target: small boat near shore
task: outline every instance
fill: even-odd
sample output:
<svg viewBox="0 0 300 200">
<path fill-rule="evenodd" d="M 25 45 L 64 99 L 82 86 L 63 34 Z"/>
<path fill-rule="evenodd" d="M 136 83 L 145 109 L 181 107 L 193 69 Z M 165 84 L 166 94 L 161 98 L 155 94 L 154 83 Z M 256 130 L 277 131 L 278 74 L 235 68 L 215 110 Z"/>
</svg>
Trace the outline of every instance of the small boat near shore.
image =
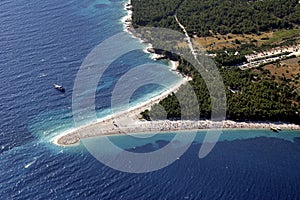
<svg viewBox="0 0 300 200">
<path fill-rule="evenodd" d="M 278 129 L 275 127 L 270 127 L 270 130 L 274 132 L 278 132 Z"/>
<path fill-rule="evenodd" d="M 53 84 L 54 88 L 59 91 L 63 93 L 65 92 L 65 88 L 62 86 L 57 84 Z"/>
</svg>

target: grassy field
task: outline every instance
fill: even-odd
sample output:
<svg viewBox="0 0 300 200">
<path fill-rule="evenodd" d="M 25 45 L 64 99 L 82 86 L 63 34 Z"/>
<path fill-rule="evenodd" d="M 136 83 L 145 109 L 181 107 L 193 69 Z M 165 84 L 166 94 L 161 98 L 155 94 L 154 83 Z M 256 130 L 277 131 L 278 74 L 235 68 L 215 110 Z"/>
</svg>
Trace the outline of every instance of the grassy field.
<svg viewBox="0 0 300 200">
<path fill-rule="evenodd" d="M 270 37 L 270 39 L 265 43 L 267 44 L 278 43 L 285 40 L 290 39 L 297 37 L 299 37 L 300 35 L 300 28 L 296 29 L 288 30 L 284 30 L 273 32 L 272 37 Z"/>
<path fill-rule="evenodd" d="M 279 81 L 284 78 L 292 85 L 297 86 L 295 87 L 300 87 L 300 58 L 293 58 L 291 59 L 285 60 L 280 62 L 276 64 L 270 64 L 263 67 L 264 70 L 268 70 L 270 72 L 270 76 L 274 76 L 276 81 Z"/>
<path fill-rule="evenodd" d="M 224 48 L 237 48 L 241 46 L 241 43 L 252 44 L 253 44 L 258 47 L 260 47 L 263 45 L 271 45 L 283 43 L 285 41 L 291 39 L 300 39 L 300 28 L 296 28 L 298 29 L 286 30 L 281 30 L 273 32 L 269 32 L 263 33 L 259 35 L 252 34 L 232 35 L 234 34 L 221 35 L 217 35 L 206 37 L 194 37 L 194 41 L 195 45 L 197 45 L 201 46 L 207 50 L 218 50 Z"/>
</svg>

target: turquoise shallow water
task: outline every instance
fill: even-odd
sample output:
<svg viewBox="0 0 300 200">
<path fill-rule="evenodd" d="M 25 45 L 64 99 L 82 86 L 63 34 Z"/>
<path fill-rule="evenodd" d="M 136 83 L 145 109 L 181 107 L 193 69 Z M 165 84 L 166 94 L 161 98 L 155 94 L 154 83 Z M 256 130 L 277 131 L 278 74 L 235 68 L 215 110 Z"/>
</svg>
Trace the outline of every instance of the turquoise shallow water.
<svg viewBox="0 0 300 200">
<path fill-rule="evenodd" d="M 205 133 L 200 131 L 189 149 L 177 160 L 169 166 L 158 171 L 142 174 L 132 174 L 116 171 L 99 162 L 81 145 L 70 148 L 55 147 L 51 142 L 55 135 L 74 126 L 72 115 L 72 92 L 76 75 L 83 60 L 95 46 L 115 34 L 122 32 L 123 28 L 120 20 L 125 14 L 122 1 L 95 0 L 45 1 L 13 1 L 3 0 L 0 4 L 0 64 L 1 89 L 0 94 L 0 191 L 1 199 L 174 199 L 299 199 L 300 166 L 299 131 L 284 131 L 279 134 L 275 134 L 267 130 L 226 130 L 211 153 L 203 159 L 199 159 L 198 155 Z M 97 87 L 96 100 L 96 109 L 98 118 L 110 114 L 110 95 L 117 80 L 128 70 L 138 65 L 153 61 L 141 49 L 129 53 L 114 62 L 107 71 L 106 75 Z M 118 146 L 131 152 L 153 152 L 165 146 L 175 137 L 175 132 L 142 139 L 126 136 L 111 136 L 110 140 Z M 131 100 L 132 106 L 161 92 L 162 88 L 152 84 L 136 92 Z M 179 78 L 170 72 L 167 65 L 164 73 L 159 74 L 171 84 Z M 56 82 L 62 83 L 67 90 L 65 94 L 61 94 L 53 89 L 52 84 Z"/>
</svg>

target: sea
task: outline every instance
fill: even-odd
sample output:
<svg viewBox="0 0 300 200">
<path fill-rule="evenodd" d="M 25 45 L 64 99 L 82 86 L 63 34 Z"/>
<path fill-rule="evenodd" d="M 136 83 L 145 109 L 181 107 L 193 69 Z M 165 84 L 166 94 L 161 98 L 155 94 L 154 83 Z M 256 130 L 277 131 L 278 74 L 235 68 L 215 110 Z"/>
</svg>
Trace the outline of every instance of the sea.
<svg viewBox="0 0 300 200">
<path fill-rule="evenodd" d="M 207 131 L 199 131 L 188 149 L 172 163 L 158 170 L 146 173 L 128 173 L 111 168 L 98 160 L 82 144 L 71 147 L 61 147 L 53 144 L 53 139 L 58 135 L 76 126 L 73 119 L 72 104 L 72 93 L 78 72 L 87 55 L 98 45 L 117 34 L 125 31 L 121 20 L 126 14 L 123 0 L 53 0 L 49 1 L 1 0 L 0 5 L 0 128 L 0 199 L 244 199 L 300 199 L 300 132 L 289 130 L 274 133 L 268 130 L 224 130 L 216 145 L 206 157 L 200 159 L 198 155 Z M 95 104 L 97 118 L 108 116 L 111 112 L 110 108 L 112 91 L 120 78 L 128 71 L 145 63 L 157 63 L 141 48 L 130 52 L 114 61 L 105 72 L 96 89 Z M 109 136 L 111 141 L 125 151 L 143 153 L 158 151 L 171 142 L 177 134 L 171 132 L 143 138 L 128 136 Z M 147 84 L 134 92 L 129 103 L 133 106 L 143 102 L 167 89 L 157 84 Z M 171 71 L 167 62 L 160 60 L 160 64 L 166 66 L 160 72 L 148 70 L 148 76 L 158 76 L 171 86 L 181 78 Z M 63 94 L 53 88 L 54 83 L 62 84 L 67 91 Z M 135 38 L 131 38 L 133 44 L 146 46 Z M 107 49 L 107 54 L 113 54 L 115 49 Z M 120 41 L 120 46 L 125 46 L 129 44 Z"/>
</svg>

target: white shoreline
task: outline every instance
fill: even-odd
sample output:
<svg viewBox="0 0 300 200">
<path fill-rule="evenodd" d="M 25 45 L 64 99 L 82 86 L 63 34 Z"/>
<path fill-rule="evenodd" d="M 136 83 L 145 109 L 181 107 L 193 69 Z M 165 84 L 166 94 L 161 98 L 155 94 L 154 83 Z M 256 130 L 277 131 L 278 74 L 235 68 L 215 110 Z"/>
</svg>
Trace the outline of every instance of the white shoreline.
<svg viewBox="0 0 300 200">
<path fill-rule="evenodd" d="M 97 120 L 96 122 L 72 129 L 69 130 L 60 134 L 54 138 L 53 143 L 60 146 L 66 146 L 58 141 L 63 138 L 67 138 L 71 139 L 71 142 L 67 146 L 78 143 L 73 141 L 77 141 L 80 138 L 87 138 L 84 134 L 88 131 L 92 132 L 97 131 L 102 128 L 106 129 L 108 128 L 114 130 L 114 121 L 118 121 L 121 124 L 125 122 L 132 123 L 138 122 L 139 117 L 140 113 L 146 110 L 151 108 L 151 106 L 157 103 L 166 98 L 169 94 L 174 93 L 184 84 L 189 80 L 183 79 L 174 85 L 169 89 L 162 92 L 160 94 L 153 97 L 147 101 L 134 106 L 128 109 L 105 117 Z M 96 136 L 99 135 L 107 135 L 104 133 L 90 133 L 86 135 L 90 135 Z M 80 135 L 82 137 L 79 137 L 79 133 Z"/>
</svg>

